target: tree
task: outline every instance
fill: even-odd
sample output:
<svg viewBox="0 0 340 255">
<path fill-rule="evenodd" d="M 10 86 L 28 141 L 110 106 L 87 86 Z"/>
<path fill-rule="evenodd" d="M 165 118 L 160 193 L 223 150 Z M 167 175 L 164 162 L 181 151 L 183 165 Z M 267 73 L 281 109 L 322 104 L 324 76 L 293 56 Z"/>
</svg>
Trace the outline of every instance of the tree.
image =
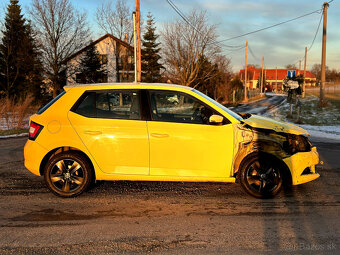
<svg viewBox="0 0 340 255">
<path fill-rule="evenodd" d="M 130 10 L 126 5 L 126 1 L 121 0 L 117 0 L 115 7 L 112 6 L 112 2 L 110 1 L 105 2 L 97 9 L 96 16 L 97 23 L 102 30 L 106 33 L 108 33 L 116 37 L 121 40 L 125 41 L 129 44 L 131 44 L 133 39 L 133 27 L 132 14 Z M 127 74 L 130 67 L 128 60 L 128 53 L 127 51 L 123 57 L 123 49 L 119 46 L 114 39 L 111 40 L 116 61 L 115 65 L 116 73 L 119 74 L 121 68 L 118 63 L 121 61 L 123 74 Z M 120 82 L 120 78 L 117 74 L 117 81 Z"/>
<path fill-rule="evenodd" d="M 37 37 L 36 33 L 33 31 L 32 26 L 28 23 L 27 29 L 28 35 L 27 39 L 28 49 L 28 53 L 26 65 L 26 81 L 27 93 L 33 96 L 35 100 L 42 101 L 41 95 L 45 93 L 45 90 L 43 86 L 43 75 L 42 54 L 40 49 L 41 45 L 38 42 L 36 37 Z"/>
<path fill-rule="evenodd" d="M 238 75 L 234 77 L 235 78 L 231 80 L 230 85 L 231 88 L 237 90 L 243 89 L 244 87 L 243 83 Z"/>
<path fill-rule="evenodd" d="M 33 0 L 32 7 L 30 13 L 37 27 L 41 41 L 44 67 L 47 77 L 51 83 L 53 91 L 53 97 L 55 97 L 62 87 L 66 79 L 65 75 L 66 71 L 66 60 L 73 54 L 85 46 L 88 40 L 89 32 L 86 21 L 86 13 L 80 13 L 72 6 L 69 0 Z"/>
<path fill-rule="evenodd" d="M 294 64 L 288 64 L 284 66 L 286 67 L 284 68 L 289 69 L 297 69 L 296 65 Z"/>
<path fill-rule="evenodd" d="M 103 79 L 106 74 L 106 72 L 103 68 L 99 55 L 99 53 L 97 50 L 95 45 L 91 44 L 90 45 L 86 50 L 85 53 L 82 57 L 80 63 L 78 71 L 81 78 L 81 82 L 84 83 L 92 83 L 103 82 Z"/>
<path fill-rule="evenodd" d="M 156 42 L 159 36 L 155 34 L 155 30 L 156 30 L 153 17 L 150 12 L 147 17 L 148 17 L 146 28 L 146 30 L 143 36 L 142 49 L 142 80 L 146 82 L 159 82 L 161 77 L 160 70 L 164 67 L 158 62 L 161 58 L 159 53 L 161 48 L 159 47 L 160 43 Z"/>
<path fill-rule="evenodd" d="M 96 20 L 101 29 L 107 33 L 109 33 L 121 40 L 125 40 L 125 34 L 129 35 L 128 36 L 128 43 L 131 44 L 133 37 L 133 27 L 132 14 L 129 7 L 126 6 L 126 1 L 121 0 L 117 0 L 115 7 L 112 6 L 112 2 L 110 1 L 103 2 L 101 6 L 97 9 L 96 14 Z"/>
<path fill-rule="evenodd" d="M 316 76 L 317 80 L 321 81 L 321 64 L 315 64 L 312 66 L 311 73 L 312 73 Z M 326 65 L 325 69 L 326 75 L 326 80 L 328 80 L 330 72 L 331 72 L 328 66 Z"/>
<path fill-rule="evenodd" d="M 221 101 L 227 99 L 230 94 L 232 93 L 230 88 L 230 84 L 233 74 L 231 63 L 230 59 L 222 55 L 218 55 L 214 60 L 214 62 L 213 62 L 216 66 L 218 71 L 216 76 L 212 79 L 212 83 L 214 86 L 214 98 Z"/>
<path fill-rule="evenodd" d="M 21 8 L 17 0 L 11 0 L 7 8 L 7 13 L 5 19 L 4 29 L 2 32 L 3 36 L 0 45 L 0 90 L 4 93 L 6 97 L 13 99 L 16 101 L 25 98 L 28 93 L 33 94 L 37 99 L 40 95 L 40 87 L 42 83 L 42 75 L 41 77 L 42 68 L 40 58 L 40 53 L 38 49 L 36 40 L 30 24 L 26 20 L 21 13 Z"/>
<path fill-rule="evenodd" d="M 223 101 L 231 92 L 229 84 L 232 77 L 231 60 L 222 55 L 218 55 L 211 61 L 204 57 L 201 58 L 200 70 L 197 79 L 196 83 L 199 84 L 196 89 L 204 93 L 210 97 L 216 100 Z M 211 79 L 205 79 L 206 75 L 206 72 L 210 72 Z"/>
<path fill-rule="evenodd" d="M 334 82 L 338 82 L 340 79 L 340 72 L 339 72 L 335 69 L 333 68 L 331 71 L 330 69 L 327 75 L 328 81 Z"/>
<path fill-rule="evenodd" d="M 205 12 L 198 12 L 193 10 L 188 18 L 188 22 L 183 22 L 182 20 L 178 20 L 173 23 L 166 24 L 162 33 L 162 40 L 164 61 L 168 75 L 174 81 L 186 86 L 197 87 L 202 80 L 208 80 L 212 78 L 214 74 L 214 69 L 212 64 L 205 72 L 204 77 L 196 78 L 199 76 L 202 65 L 205 63 L 202 59 L 203 55 L 209 61 L 213 60 L 220 51 L 220 47 L 216 43 L 216 28 L 212 25 L 208 25 Z"/>
</svg>

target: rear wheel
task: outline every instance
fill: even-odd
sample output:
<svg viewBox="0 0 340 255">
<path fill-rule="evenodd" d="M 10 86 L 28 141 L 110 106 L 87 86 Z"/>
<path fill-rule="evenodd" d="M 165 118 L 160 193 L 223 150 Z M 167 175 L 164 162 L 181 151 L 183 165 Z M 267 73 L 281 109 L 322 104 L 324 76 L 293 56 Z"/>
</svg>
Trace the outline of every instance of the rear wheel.
<svg viewBox="0 0 340 255">
<path fill-rule="evenodd" d="M 239 180 L 244 190 L 249 194 L 255 197 L 260 198 L 268 198 L 273 197 L 281 191 L 283 183 L 283 174 L 278 163 L 276 159 L 272 157 L 265 154 L 260 154 L 256 153 L 246 158 L 239 171 Z"/>
<path fill-rule="evenodd" d="M 50 159 L 45 168 L 44 173 L 44 178 L 47 185 L 50 190 L 55 194 L 62 197 L 73 197 L 79 195 L 86 190 L 89 186 L 91 182 L 92 176 L 91 168 L 88 162 L 84 157 L 80 155 L 75 152 L 64 152 L 57 155 Z"/>
</svg>

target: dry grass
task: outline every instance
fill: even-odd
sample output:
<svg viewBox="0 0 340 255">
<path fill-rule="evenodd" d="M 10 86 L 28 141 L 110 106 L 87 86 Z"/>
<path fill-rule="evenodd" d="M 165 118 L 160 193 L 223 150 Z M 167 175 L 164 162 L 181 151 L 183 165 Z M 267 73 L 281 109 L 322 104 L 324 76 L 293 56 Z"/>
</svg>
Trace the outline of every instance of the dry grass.
<svg viewBox="0 0 340 255">
<path fill-rule="evenodd" d="M 16 103 L 12 100 L 8 98 L 6 98 L 0 99 L 0 120 L 2 123 L 3 128 L 10 130 L 11 129 L 20 129 L 24 128 L 25 124 L 26 121 L 29 115 L 33 110 L 31 106 L 33 101 L 33 99 L 30 95 L 23 100 L 23 101 Z"/>
</svg>

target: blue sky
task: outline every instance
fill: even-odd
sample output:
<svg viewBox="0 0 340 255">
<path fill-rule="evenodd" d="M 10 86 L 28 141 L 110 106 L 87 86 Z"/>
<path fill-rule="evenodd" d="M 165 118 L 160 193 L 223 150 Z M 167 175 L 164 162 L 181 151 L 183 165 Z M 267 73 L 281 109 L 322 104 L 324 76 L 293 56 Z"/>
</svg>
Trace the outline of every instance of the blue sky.
<svg viewBox="0 0 340 255">
<path fill-rule="evenodd" d="M 255 1 L 239 0 L 181 0 L 171 0 L 187 15 L 192 8 L 207 11 L 209 23 L 216 24 L 220 40 L 232 37 L 290 19 L 321 8 L 324 1 L 316 0 L 259 0 Z M 237 45 L 244 44 L 247 39 L 255 57 L 248 53 L 248 63 L 261 64 L 261 59 L 264 55 L 266 68 L 283 67 L 287 64 L 295 63 L 304 56 L 304 48 L 311 45 L 321 14 L 314 14 L 304 18 L 261 32 L 226 42 L 229 45 Z M 327 57 L 327 65 L 340 71 L 340 0 L 334 0 L 330 5 L 328 12 Z M 162 24 L 180 18 L 171 8 L 165 0 L 141 0 L 141 12 L 144 17 L 150 11 L 155 18 L 159 30 L 163 29 Z M 88 12 L 88 20 L 91 25 L 93 39 L 100 37 L 103 33 L 97 26 L 95 20 L 95 11 L 102 1 L 88 0 L 71 0 L 75 7 Z M 321 46 L 322 24 L 317 37 L 307 57 L 307 69 L 311 68 L 313 64 L 321 62 Z M 244 65 L 244 50 L 233 52 L 224 49 L 223 54 L 232 59 L 232 65 L 235 72 Z M 19 0 L 25 13 L 32 0 Z M 9 0 L 0 0 L 1 16 Z M 127 5 L 134 9 L 135 0 L 127 0 Z"/>
</svg>

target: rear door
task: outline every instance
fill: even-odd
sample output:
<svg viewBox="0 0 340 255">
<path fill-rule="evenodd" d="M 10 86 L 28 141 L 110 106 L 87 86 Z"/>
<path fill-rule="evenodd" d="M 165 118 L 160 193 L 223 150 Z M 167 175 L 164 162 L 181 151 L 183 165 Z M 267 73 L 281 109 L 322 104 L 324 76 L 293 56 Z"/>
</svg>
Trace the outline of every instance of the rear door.
<svg viewBox="0 0 340 255">
<path fill-rule="evenodd" d="M 99 90 L 97 91 L 89 91 L 85 93 L 68 114 L 69 119 L 72 125 L 83 142 L 103 172 L 115 174 L 144 175 L 149 175 L 149 145 L 146 120 L 142 120 L 140 90 Z"/>
</svg>

